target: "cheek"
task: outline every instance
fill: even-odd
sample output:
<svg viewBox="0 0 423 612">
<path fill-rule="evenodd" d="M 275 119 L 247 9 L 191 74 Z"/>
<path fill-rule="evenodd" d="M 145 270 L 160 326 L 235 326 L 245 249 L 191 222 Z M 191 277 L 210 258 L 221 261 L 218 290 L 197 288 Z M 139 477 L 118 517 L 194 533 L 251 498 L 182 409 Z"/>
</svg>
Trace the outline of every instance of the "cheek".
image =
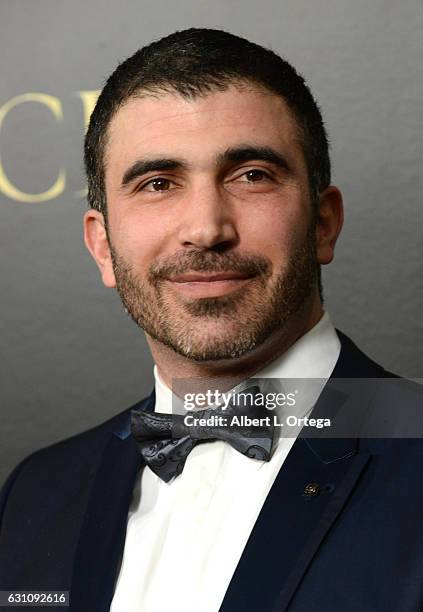
<svg viewBox="0 0 423 612">
<path fill-rule="evenodd" d="M 132 214 L 121 215 L 117 218 L 110 218 L 110 229 L 112 242 L 116 250 L 126 261 L 132 265 L 139 271 L 148 268 L 152 262 L 165 252 L 170 230 L 165 220 L 157 215 L 136 214 Z"/>
<path fill-rule="evenodd" d="M 257 209 L 248 222 L 248 230 L 246 225 L 244 231 L 240 231 L 241 242 L 239 246 L 243 249 L 262 254 L 270 258 L 276 268 L 282 265 L 289 257 L 290 252 L 300 243 L 304 240 L 307 232 L 309 222 L 305 215 L 291 208 L 279 206 L 275 206 L 270 209 Z"/>
</svg>

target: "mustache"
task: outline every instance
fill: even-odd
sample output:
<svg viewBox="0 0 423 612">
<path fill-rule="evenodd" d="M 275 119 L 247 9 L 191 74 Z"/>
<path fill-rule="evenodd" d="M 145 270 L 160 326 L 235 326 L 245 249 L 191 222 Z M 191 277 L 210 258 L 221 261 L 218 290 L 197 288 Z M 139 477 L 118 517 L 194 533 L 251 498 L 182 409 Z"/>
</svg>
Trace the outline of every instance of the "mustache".
<svg viewBox="0 0 423 612">
<path fill-rule="evenodd" d="M 214 251 L 188 251 L 190 252 L 178 253 L 153 263 L 150 267 L 148 276 L 148 280 L 154 285 L 170 277 L 190 272 L 206 272 L 210 273 L 221 272 L 236 272 L 248 276 L 270 276 L 272 271 L 272 261 L 263 255 L 254 254 L 218 253 Z"/>
</svg>

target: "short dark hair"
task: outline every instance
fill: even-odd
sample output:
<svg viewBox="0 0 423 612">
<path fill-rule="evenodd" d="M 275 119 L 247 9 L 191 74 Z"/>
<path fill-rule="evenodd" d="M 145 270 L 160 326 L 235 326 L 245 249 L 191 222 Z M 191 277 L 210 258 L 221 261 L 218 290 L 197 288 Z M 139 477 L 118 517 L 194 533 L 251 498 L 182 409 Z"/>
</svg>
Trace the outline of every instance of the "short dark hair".
<svg viewBox="0 0 423 612">
<path fill-rule="evenodd" d="M 102 212 L 107 221 L 107 206 L 105 188 L 105 151 L 107 143 L 107 132 L 111 119 L 126 101 L 140 92 L 155 94 L 175 91 L 185 98 L 193 98 L 218 90 L 224 90 L 232 84 L 249 82 L 265 88 L 283 98 L 296 121 L 308 171 L 311 199 L 315 202 L 320 192 L 330 184 L 330 163 L 327 135 L 320 110 L 302 76 L 286 61 L 272 51 L 238 36 L 220 30 L 200 28 L 190 28 L 169 35 L 142 48 L 118 66 L 108 80 L 99 97 L 91 117 L 85 140 L 85 165 L 88 183 L 88 205 Z"/>
</svg>

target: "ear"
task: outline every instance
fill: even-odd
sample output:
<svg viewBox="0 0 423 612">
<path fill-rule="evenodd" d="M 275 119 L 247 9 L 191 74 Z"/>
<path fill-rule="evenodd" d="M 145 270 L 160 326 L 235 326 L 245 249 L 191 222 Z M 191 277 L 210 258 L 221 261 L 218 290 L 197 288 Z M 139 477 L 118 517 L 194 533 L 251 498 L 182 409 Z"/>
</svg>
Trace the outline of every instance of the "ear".
<svg viewBox="0 0 423 612">
<path fill-rule="evenodd" d="M 83 221 L 84 229 L 84 238 L 85 244 L 95 261 L 100 271 L 103 283 L 107 287 L 111 288 L 116 286 L 116 282 L 113 270 L 110 248 L 106 232 L 103 214 L 93 209 L 91 209 L 85 213 Z"/>
<path fill-rule="evenodd" d="M 342 228 L 344 219 L 342 195 L 339 189 L 334 186 L 330 186 L 320 193 L 316 227 L 316 247 L 317 259 L 319 264 L 328 264 L 333 260 L 335 245 Z"/>
</svg>

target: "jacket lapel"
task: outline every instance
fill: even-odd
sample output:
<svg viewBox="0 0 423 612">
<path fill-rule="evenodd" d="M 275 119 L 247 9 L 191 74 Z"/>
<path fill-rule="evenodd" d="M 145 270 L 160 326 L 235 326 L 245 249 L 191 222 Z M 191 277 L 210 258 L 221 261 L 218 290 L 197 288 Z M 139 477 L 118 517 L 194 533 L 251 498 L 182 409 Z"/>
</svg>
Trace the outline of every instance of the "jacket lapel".
<svg viewBox="0 0 423 612">
<path fill-rule="evenodd" d="M 92 612 L 108 610 L 112 599 L 118 568 L 123 550 L 126 531 L 127 517 L 136 477 L 141 465 L 141 460 L 137 445 L 130 433 L 130 411 L 126 411 L 117 428 L 109 433 L 88 502 L 75 557 L 70 602 L 72 610 L 83 612 Z M 154 394 L 136 406 L 151 410 L 154 406 Z"/>
<path fill-rule="evenodd" d="M 275 481 L 264 504 L 230 583 L 219 612 L 233 612 L 241 610 L 265 610 L 281 612 L 287 608 L 304 575 L 328 532 L 345 505 L 359 478 L 371 459 L 368 452 L 358 452 L 358 440 L 354 438 L 306 438 L 307 433 L 305 428 L 301 436 L 296 440 Z M 382 368 L 367 358 L 346 336 L 338 331 L 341 341 L 341 353 L 331 378 L 361 378 L 382 377 L 386 374 Z M 343 402 L 333 401 L 335 394 L 326 387 L 313 412 L 313 416 L 336 416 Z"/>
<path fill-rule="evenodd" d="M 350 440 L 339 441 L 335 452 L 337 458 L 327 456 L 324 462 L 316 452 L 314 441 L 301 438 L 296 441 L 276 479 L 264 504 L 230 584 L 221 608 L 221 612 L 229 612 L 243 610 L 285 610 L 319 546 L 344 505 L 351 491 L 369 459 L 369 454 L 355 454 L 355 443 Z M 307 485 L 319 485 L 317 495 L 306 494 Z"/>
</svg>

